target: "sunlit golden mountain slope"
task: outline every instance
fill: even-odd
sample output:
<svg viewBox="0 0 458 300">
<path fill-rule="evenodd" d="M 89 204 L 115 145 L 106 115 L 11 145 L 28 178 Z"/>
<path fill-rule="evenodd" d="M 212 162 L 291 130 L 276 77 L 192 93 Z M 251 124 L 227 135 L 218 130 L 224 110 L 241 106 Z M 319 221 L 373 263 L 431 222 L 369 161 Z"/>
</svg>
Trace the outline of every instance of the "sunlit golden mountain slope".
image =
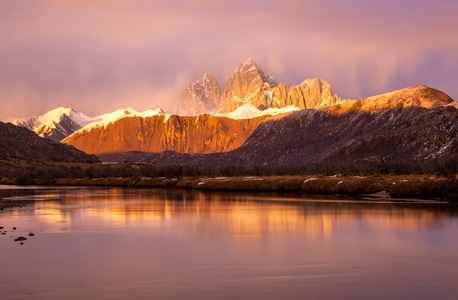
<svg viewBox="0 0 458 300">
<path fill-rule="evenodd" d="M 151 152 L 174 151 L 182 153 L 209 153 L 230 151 L 241 146 L 263 120 L 269 116 L 262 116 L 250 119 L 242 119 L 238 120 L 225 117 L 206 114 L 195 116 L 183 116 L 163 114 L 144 118 L 140 117 L 126 117 L 109 124 L 80 130 L 63 140 L 62 143 L 72 145 L 86 153 L 97 154 L 116 152 L 138 151 Z"/>
</svg>

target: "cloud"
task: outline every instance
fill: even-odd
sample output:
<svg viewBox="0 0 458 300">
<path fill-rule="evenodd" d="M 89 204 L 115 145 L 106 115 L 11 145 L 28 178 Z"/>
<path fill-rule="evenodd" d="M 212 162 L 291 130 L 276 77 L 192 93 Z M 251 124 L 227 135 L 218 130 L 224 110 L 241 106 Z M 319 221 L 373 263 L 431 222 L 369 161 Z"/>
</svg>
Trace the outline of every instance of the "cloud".
<svg viewBox="0 0 458 300">
<path fill-rule="evenodd" d="M 297 85 L 307 78 L 320 77 L 329 81 L 334 91 L 344 98 L 359 98 L 414 84 L 425 84 L 442 89 L 458 100 L 458 89 L 454 78 L 458 78 L 458 44 L 454 28 L 458 28 L 458 4 L 454 1 L 367 1 L 310 0 L 306 1 L 243 1 L 181 0 L 159 1 L 133 0 L 87 1 L 31 0 L 25 5 L 23 1 L 0 1 L 0 101 L 10 103 L 0 113 L 0 117 L 36 115 L 57 106 L 68 105 L 92 115 L 104 113 L 110 110 L 129 106 L 140 110 L 162 106 L 171 109 L 188 83 L 198 80 L 206 72 L 214 74 L 222 87 L 237 66 L 249 57 L 279 81 Z"/>
<path fill-rule="evenodd" d="M 71 5 L 80 4 L 92 4 L 100 2 L 106 2 L 110 0 L 42 0 L 40 1 L 56 4 L 67 4 Z"/>
</svg>

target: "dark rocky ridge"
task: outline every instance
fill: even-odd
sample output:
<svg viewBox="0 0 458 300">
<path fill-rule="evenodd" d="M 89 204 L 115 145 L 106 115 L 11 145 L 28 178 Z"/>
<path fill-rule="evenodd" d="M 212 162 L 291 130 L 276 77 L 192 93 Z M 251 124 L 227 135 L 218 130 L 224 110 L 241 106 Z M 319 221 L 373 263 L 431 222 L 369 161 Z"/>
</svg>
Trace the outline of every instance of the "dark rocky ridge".
<svg viewBox="0 0 458 300">
<path fill-rule="evenodd" d="M 52 161 L 93 163 L 99 161 L 97 157 L 93 155 L 89 155 L 71 146 L 61 144 L 51 140 L 42 138 L 37 135 L 32 131 L 25 128 L 16 126 L 10 123 L 6 124 L 0 121 L 0 159 L 3 160 L 16 159 L 30 161 Z"/>
<path fill-rule="evenodd" d="M 301 111 L 278 120 L 268 121 L 262 124 L 258 128 L 242 147 L 234 151 L 232 162 L 238 162 L 249 164 L 252 160 L 262 165 L 285 165 L 320 162 L 346 162 L 351 163 L 366 160 L 380 161 L 387 160 L 412 160 L 445 157 L 456 153 L 458 142 L 458 112 L 454 107 L 438 107 L 433 109 L 417 108 L 396 109 L 384 110 L 371 113 L 354 112 L 342 115 L 337 115 L 324 111 Z"/>
</svg>

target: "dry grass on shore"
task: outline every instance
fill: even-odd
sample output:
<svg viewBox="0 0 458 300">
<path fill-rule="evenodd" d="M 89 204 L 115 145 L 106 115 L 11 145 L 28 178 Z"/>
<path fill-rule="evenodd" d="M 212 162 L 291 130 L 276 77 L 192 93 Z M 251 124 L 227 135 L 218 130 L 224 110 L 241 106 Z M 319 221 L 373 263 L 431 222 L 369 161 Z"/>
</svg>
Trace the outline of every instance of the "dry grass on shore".
<svg viewBox="0 0 458 300">
<path fill-rule="evenodd" d="M 334 194 L 352 195 L 371 194 L 383 192 L 397 198 L 414 198 L 437 199 L 458 200 L 458 180 L 454 180 L 426 175 L 401 175 L 345 176 L 336 175 L 334 176 L 251 176 L 229 177 L 170 177 L 150 178 L 146 177 L 132 178 L 112 178 L 74 179 L 61 179 L 55 182 L 59 185 L 104 186 L 164 187 L 169 187 L 190 189 L 213 190 L 252 191 L 269 191 L 278 192 L 299 191 L 307 193 Z"/>
</svg>

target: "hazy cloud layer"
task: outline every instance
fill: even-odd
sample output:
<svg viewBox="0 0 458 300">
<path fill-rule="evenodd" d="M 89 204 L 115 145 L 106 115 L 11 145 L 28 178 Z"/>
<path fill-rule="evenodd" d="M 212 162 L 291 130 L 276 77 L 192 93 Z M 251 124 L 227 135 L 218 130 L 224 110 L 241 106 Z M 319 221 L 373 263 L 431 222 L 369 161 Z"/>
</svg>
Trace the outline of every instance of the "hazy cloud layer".
<svg viewBox="0 0 458 300">
<path fill-rule="evenodd" d="M 294 85 L 308 78 L 321 77 L 329 81 L 334 91 L 342 97 L 355 99 L 413 85 L 424 84 L 440 89 L 458 100 L 458 40 L 455 35 L 458 24 L 458 2 L 451 0 L 428 1 L 424 0 L 310 0 L 306 1 L 256 0 L 251 1 L 181 0 L 158 1 L 134 0 L 30 0 L 28 1 L 0 1 L 0 119 L 38 115 L 58 106 L 71 106 L 91 116 L 127 107 L 143 110 L 161 107 L 171 112 L 187 84 L 198 79 L 206 72 L 214 74 L 223 86 L 235 68 L 250 56 L 268 73 L 272 74 L 279 81 Z"/>
</svg>

